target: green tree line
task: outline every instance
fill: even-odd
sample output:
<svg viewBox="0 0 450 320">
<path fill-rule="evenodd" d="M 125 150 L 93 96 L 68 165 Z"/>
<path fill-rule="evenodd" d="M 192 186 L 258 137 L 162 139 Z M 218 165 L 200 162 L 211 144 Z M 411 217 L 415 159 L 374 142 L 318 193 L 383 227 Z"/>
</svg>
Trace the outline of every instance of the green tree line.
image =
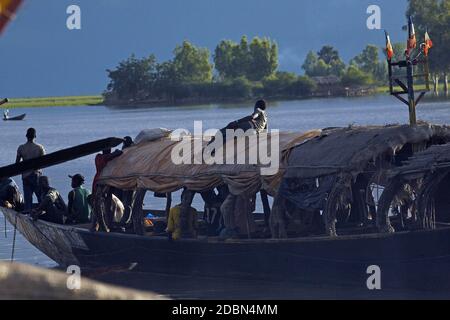
<svg viewBox="0 0 450 320">
<path fill-rule="evenodd" d="M 450 72 L 450 0 L 408 0 L 408 6 L 407 15 L 412 16 L 416 27 L 416 31 L 419 43 L 423 42 L 425 32 L 428 31 L 433 41 L 434 46 L 430 51 L 430 70 L 434 84 L 434 92 L 438 94 L 440 78 L 444 80 L 444 88 L 445 94 L 448 94 L 448 76 Z"/>
<path fill-rule="evenodd" d="M 385 66 L 379 59 L 378 48 L 370 45 L 359 55 L 352 60 L 348 66 L 342 61 L 337 50 L 330 46 L 325 46 L 316 53 L 310 52 L 299 69 L 304 75 L 278 70 L 278 44 L 268 38 L 255 37 L 250 42 L 244 35 L 238 43 L 228 40 L 221 41 L 216 47 L 213 54 L 206 48 L 200 48 L 187 41 L 176 47 L 173 52 L 173 59 L 159 63 L 153 54 L 143 58 L 138 58 L 134 55 L 119 63 L 115 69 L 106 71 L 110 80 L 105 93 L 106 99 L 121 101 L 162 101 L 175 102 L 185 99 L 221 99 L 225 100 L 246 99 L 258 96 L 273 97 L 307 97 L 313 95 L 317 88 L 315 77 L 335 75 L 342 86 L 357 86 L 368 85 L 383 81 Z"/>
</svg>

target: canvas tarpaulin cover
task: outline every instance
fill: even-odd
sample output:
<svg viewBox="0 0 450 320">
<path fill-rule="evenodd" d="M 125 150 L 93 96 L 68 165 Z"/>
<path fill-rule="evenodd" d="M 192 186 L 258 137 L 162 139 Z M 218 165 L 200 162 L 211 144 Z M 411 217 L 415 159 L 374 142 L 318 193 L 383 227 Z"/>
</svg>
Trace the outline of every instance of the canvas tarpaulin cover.
<svg viewBox="0 0 450 320">
<path fill-rule="evenodd" d="M 394 177 L 399 175 L 406 176 L 409 178 L 421 177 L 425 174 L 429 172 L 435 172 L 442 169 L 446 170 L 450 169 L 450 144 L 446 144 L 442 145 L 438 145 L 432 146 L 426 150 L 418 153 L 408 159 L 402 167 L 398 168 L 392 172 L 391 176 Z"/>
<path fill-rule="evenodd" d="M 289 160 L 286 177 L 312 178 L 345 172 L 350 173 L 355 176 L 364 170 L 368 163 L 387 153 L 394 155 L 400 151 L 407 144 L 422 144 L 428 142 L 433 136 L 450 142 L 450 127 L 433 125 L 423 123 L 413 127 L 406 125 L 368 126 L 329 129 L 323 131 L 321 135 L 308 141 L 292 150 Z"/>
<path fill-rule="evenodd" d="M 284 171 L 289 152 L 292 148 L 320 134 L 320 129 L 304 133 L 284 132 L 279 132 L 279 150 L 280 168 L 274 175 L 261 175 L 261 164 L 204 164 L 175 164 L 171 157 L 174 148 L 180 149 L 184 147 L 193 150 L 191 159 L 202 159 L 203 150 L 194 150 L 195 139 L 199 139 L 202 145 L 202 149 L 206 146 L 207 142 L 202 141 L 201 137 L 193 137 L 189 140 L 174 141 L 169 137 L 164 137 L 158 140 L 150 142 L 144 142 L 124 150 L 124 154 L 110 162 L 102 172 L 98 184 L 104 184 L 124 190 L 145 189 L 160 193 L 169 193 L 185 187 L 193 191 L 203 191 L 212 189 L 224 183 L 228 185 L 231 193 L 237 195 L 245 193 L 252 194 L 264 188 L 271 196 L 277 191 Z M 258 154 L 258 144 L 252 144 L 246 143 L 245 154 Z M 271 150 L 272 134 L 267 134 L 267 141 L 268 149 Z M 218 149 L 215 154 L 221 154 Z M 258 135 L 262 137 L 266 135 Z"/>
<path fill-rule="evenodd" d="M 441 141 L 450 141 L 450 128 L 446 126 L 437 126 L 423 123 L 414 127 L 406 125 L 371 126 L 359 127 L 337 128 L 324 130 L 321 135 L 311 139 L 303 144 L 292 149 L 285 174 L 280 189 L 280 194 L 301 209 L 324 209 L 326 201 L 339 176 L 346 176 L 354 179 L 361 173 L 365 171 L 370 164 L 375 164 L 377 160 L 383 158 L 386 154 L 395 155 L 407 144 L 415 144 L 426 146 L 432 138 Z"/>
</svg>

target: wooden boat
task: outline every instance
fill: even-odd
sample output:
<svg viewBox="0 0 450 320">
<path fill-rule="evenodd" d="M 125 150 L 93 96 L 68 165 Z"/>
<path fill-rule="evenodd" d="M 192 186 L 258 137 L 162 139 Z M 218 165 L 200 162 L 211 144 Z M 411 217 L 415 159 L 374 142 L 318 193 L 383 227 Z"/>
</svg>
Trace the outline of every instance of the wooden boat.
<svg viewBox="0 0 450 320">
<path fill-rule="evenodd" d="M 11 117 L 5 117 L 4 115 L 3 120 L 6 121 L 17 121 L 24 120 L 26 116 L 26 114 L 22 114 L 17 116 Z"/>
<path fill-rule="evenodd" d="M 400 232 L 391 234 L 371 234 L 335 237 L 313 237 L 292 239 L 264 240 L 229 240 L 205 239 L 168 241 L 167 237 L 93 232 L 84 227 L 58 225 L 42 221 L 33 221 L 30 217 L 4 208 L 0 208 L 8 220 L 29 242 L 61 266 L 78 265 L 84 269 L 95 268 L 125 269 L 133 265 L 137 271 L 184 275 L 286 281 L 355 286 L 362 289 L 366 288 L 367 270 L 369 266 L 376 265 L 380 267 L 383 288 L 443 290 L 450 288 L 448 273 L 450 266 L 450 225 L 431 231 Z"/>
<path fill-rule="evenodd" d="M 450 278 L 447 273 L 450 266 L 450 223 L 434 219 L 431 229 L 405 224 L 402 215 L 386 215 L 385 221 L 380 221 L 377 209 L 397 206 L 393 200 L 380 203 L 384 193 L 373 204 L 366 201 L 371 186 L 389 187 L 388 172 L 402 167 L 404 160 L 413 159 L 417 147 L 426 150 L 432 146 L 450 142 L 450 127 L 422 124 L 416 127 L 404 126 L 335 128 L 301 135 L 281 135 L 280 159 L 284 159 L 280 173 L 262 178 L 257 167 L 212 165 L 213 166 L 173 165 L 166 158 L 177 143 L 166 137 L 156 141 L 142 142 L 125 150 L 123 155 L 109 162 L 98 180 L 95 211 L 99 214 L 113 189 L 134 192 L 130 203 L 123 203 L 132 209 L 131 233 L 101 232 L 90 231 L 89 226 L 69 226 L 37 221 L 9 209 L 0 208 L 8 220 L 34 246 L 62 266 L 75 264 L 85 268 L 128 268 L 133 265 L 137 271 L 153 272 L 169 274 L 195 275 L 313 283 L 350 286 L 365 289 L 372 265 L 380 268 L 383 288 L 443 291 L 450 289 Z M 270 218 L 272 227 L 280 220 L 287 221 L 283 215 L 288 208 L 282 210 L 275 205 L 278 201 L 287 201 L 302 213 L 309 210 L 323 220 L 323 232 L 305 234 L 285 232 L 273 233 L 274 238 L 234 239 L 223 240 L 202 235 L 195 239 L 170 240 L 165 236 L 143 230 L 143 203 L 146 192 L 170 193 L 184 187 L 197 192 L 225 183 L 237 194 L 263 189 L 270 194 L 278 190 Z M 298 182 L 293 189 L 293 180 Z M 448 214 L 444 212 L 435 216 Z"/>
</svg>

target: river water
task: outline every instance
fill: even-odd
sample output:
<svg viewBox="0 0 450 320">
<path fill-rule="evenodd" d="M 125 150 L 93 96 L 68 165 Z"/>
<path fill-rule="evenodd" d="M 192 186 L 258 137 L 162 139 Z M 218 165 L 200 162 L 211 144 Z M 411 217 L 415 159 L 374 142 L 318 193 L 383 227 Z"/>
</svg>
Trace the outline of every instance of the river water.
<svg viewBox="0 0 450 320">
<path fill-rule="evenodd" d="M 0 167 L 12 163 L 15 159 L 17 147 L 25 141 L 25 132 L 28 127 L 35 127 L 37 131 L 37 141 L 45 146 L 48 153 L 71 146 L 111 136 L 123 137 L 128 135 L 134 137 L 144 128 L 164 127 L 174 129 L 180 128 L 193 129 L 194 121 L 203 120 L 203 129 L 220 128 L 229 122 L 246 115 L 252 111 L 252 104 L 211 104 L 195 106 L 177 106 L 142 108 L 112 108 L 101 106 L 56 107 L 15 109 L 10 112 L 12 116 L 21 113 L 27 113 L 26 121 L 10 122 L 0 122 L 0 128 L 2 145 L 0 155 Z M 377 124 L 406 123 L 408 118 L 408 108 L 387 94 L 368 97 L 316 99 L 274 102 L 270 103 L 268 111 L 271 129 L 304 131 L 311 129 L 338 126 Z M 46 169 L 45 174 L 49 176 L 52 184 L 66 196 L 70 189 L 70 180 L 68 174 L 81 173 L 85 176 L 88 186 L 92 180 L 95 170 L 93 162 L 94 155 Z M 418 118 L 435 124 L 450 124 L 450 100 L 427 100 L 418 107 Z M 21 236 L 17 235 L 15 253 L 15 261 L 53 268 L 56 264 L 33 247 Z M 11 256 L 13 233 L 12 226 L 7 223 L 5 239 L 4 217 L 0 215 L 0 260 L 9 260 Z M 164 207 L 163 201 L 156 199 L 145 207 Z M 196 198 L 194 206 L 201 208 L 200 200 Z M 16 182 L 21 186 L 21 177 L 16 177 Z"/>
</svg>

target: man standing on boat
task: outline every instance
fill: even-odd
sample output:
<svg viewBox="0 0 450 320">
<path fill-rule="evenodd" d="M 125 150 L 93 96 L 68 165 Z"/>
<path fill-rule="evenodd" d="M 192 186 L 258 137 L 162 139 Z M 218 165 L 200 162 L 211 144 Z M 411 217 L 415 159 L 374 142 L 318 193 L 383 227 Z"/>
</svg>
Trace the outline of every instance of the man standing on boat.
<svg viewBox="0 0 450 320">
<path fill-rule="evenodd" d="M 85 178 L 80 174 L 76 174 L 72 176 L 68 176 L 72 179 L 71 185 L 73 189 L 69 192 L 68 197 L 68 207 L 67 218 L 66 223 L 73 224 L 85 223 L 89 223 L 91 219 L 91 208 L 89 204 L 88 198 L 90 194 L 89 190 L 84 188 L 83 185 L 85 182 Z"/>
<path fill-rule="evenodd" d="M 40 198 L 38 180 L 42 173 L 40 170 L 30 170 L 32 171 L 27 171 L 22 174 L 23 187 L 24 193 L 24 211 L 31 211 L 33 202 L 33 194 L 35 194 L 39 201 Z M 44 147 L 40 144 L 35 143 L 36 135 L 36 130 L 33 128 L 29 128 L 26 134 L 27 142 L 19 147 L 17 151 L 16 163 L 40 157 L 45 155 L 45 151 Z"/>
<path fill-rule="evenodd" d="M 95 158 L 96 173 L 93 180 L 92 191 L 93 194 L 95 195 L 96 186 L 98 178 L 100 177 L 101 173 L 108 163 L 110 161 L 118 157 L 124 153 L 120 150 L 115 150 L 113 153 L 110 147 L 109 149 L 105 149 L 101 154 L 97 154 Z"/>
</svg>

